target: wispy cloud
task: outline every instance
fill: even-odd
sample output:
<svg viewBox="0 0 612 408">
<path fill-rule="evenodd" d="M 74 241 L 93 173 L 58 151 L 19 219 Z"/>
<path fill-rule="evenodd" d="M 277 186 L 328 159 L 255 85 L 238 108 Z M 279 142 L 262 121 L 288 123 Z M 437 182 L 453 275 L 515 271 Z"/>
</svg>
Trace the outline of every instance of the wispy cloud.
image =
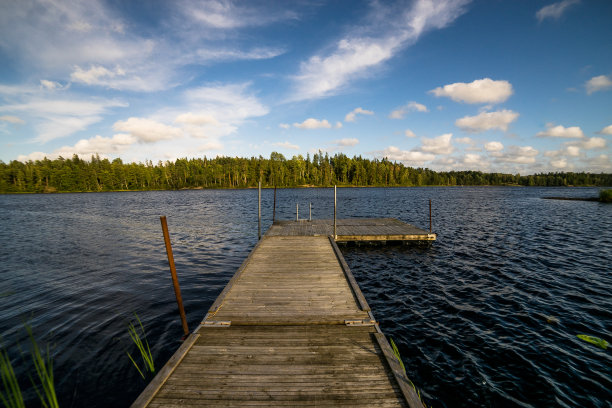
<svg viewBox="0 0 612 408">
<path fill-rule="evenodd" d="M 357 114 L 366 115 L 372 115 L 375 113 L 372 111 L 366 110 L 360 107 L 357 107 L 352 111 L 348 113 L 345 117 L 345 122 L 354 122 Z"/>
<path fill-rule="evenodd" d="M 76 132 L 87 129 L 90 125 L 101 121 L 104 115 L 114 108 L 129 106 L 126 102 L 114 99 L 89 99 L 64 97 L 60 98 L 38 95 L 34 96 L 25 94 L 19 102 L 0 106 L 0 112 L 16 113 L 21 112 L 34 120 L 37 133 L 35 140 L 39 142 L 46 142 L 71 135 Z"/>
<path fill-rule="evenodd" d="M 356 138 L 345 138 L 338 140 L 334 141 L 334 145 L 335 144 L 340 147 L 351 147 L 357 145 L 360 141 Z"/>
<path fill-rule="evenodd" d="M 25 124 L 25 121 L 22 119 L 16 116 L 8 115 L 4 115 L 0 116 L 0 121 L 2 121 L 14 124 Z"/>
<path fill-rule="evenodd" d="M 288 149 L 299 150 L 300 148 L 300 146 L 291 143 L 287 141 L 283 142 L 272 143 L 273 146 L 275 146 Z"/>
<path fill-rule="evenodd" d="M 339 40 L 327 50 L 311 57 L 301 64 L 299 73 L 294 77 L 295 90 L 290 100 L 299 100 L 321 98 L 335 94 L 354 80 L 371 75 L 373 70 L 394 56 L 402 49 L 416 42 L 422 34 L 429 30 L 445 28 L 462 14 L 468 1 L 464 0 L 417 0 L 409 7 L 401 9 L 381 3 L 373 3 L 373 9 L 366 23 L 362 26 L 353 28 L 351 32 Z"/>
<path fill-rule="evenodd" d="M 573 5 L 580 3 L 580 0 L 564 0 L 559 2 L 548 5 L 540 9 L 536 13 L 536 17 L 540 22 L 547 18 L 552 19 L 558 19 Z"/>
<path fill-rule="evenodd" d="M 394 110 L 389 114 L 389 118 L 394 119 L 403 119 L 405 115 L 411 112 L 428 112 L 428 108 L 424 105 L 413 101 L 409 102 L 409 103 Z"/>
</svg>

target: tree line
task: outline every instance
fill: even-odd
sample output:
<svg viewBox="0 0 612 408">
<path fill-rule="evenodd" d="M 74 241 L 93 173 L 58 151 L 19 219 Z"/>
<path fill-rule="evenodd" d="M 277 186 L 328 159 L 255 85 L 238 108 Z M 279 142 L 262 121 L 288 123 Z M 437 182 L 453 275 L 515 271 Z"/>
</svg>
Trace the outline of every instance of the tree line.
<svg viewBox="0 0 612 408">
<path fill-rule="evenodd" d="M 189 189 L 194 188 L 243 188 L 256 187 L 260 179 L 264 187 L 337 186 L 466 186 L 489 185 L 556 186 L 612 186 L 612 174 L 572 173 L 551 173 L 522 176 L 518 174 L 486 173 L 478 171 L 452 171 L 438 172 L 425 168 L 415 168 L 387 160 L 369 159 L 358 156 L 351 158 L 341 153 L 330 156 L 326 153 L 307 154 L 306 159 L 300 154 L 289 159 L 274 151 L 269 158 L 259 157 L 244 158 L 236 157 L 196 158 L 162 162 L 125 163 L 118 158 L 111 161 L 96 155 L 85 161 L 76 155 L 71 158 L 46 159 L 26 162 L 14 161 L 7 163 L 0 161 L 0 193 L 86 192 Z"/>
</svg>

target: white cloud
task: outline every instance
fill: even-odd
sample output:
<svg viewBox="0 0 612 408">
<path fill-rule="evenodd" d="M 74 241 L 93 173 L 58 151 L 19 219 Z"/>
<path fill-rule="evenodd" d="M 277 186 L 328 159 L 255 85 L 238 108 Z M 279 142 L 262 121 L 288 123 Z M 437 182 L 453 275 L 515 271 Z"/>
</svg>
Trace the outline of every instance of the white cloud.
<svg viewBox="0 0 612 408">
<path fill-rule="evenodd" d="M 113 130 L 121 132 L 126 132 L 133 137 L 142 142 L 149 143 L 156 142 L 162 140 L 180 138 L 183 134 L 181 129 L 163 124 L 150 119 L 131 117 L 125 121 L 117 121 L 113 126 Z"/>
<path fill-rule="evenodd" d="M 425 105 L 412 101 L 407 104 L 403 106 L 396 109 L 390 113 L 389 118 L 396 119 L 403 119 L 405 115 L 409 112 L 413 111 L 420 112 L 428 112 L 428 108 Z"/>
<path fill-rule="evenodd" d="M 90 85 L 97 85 L 101 84 L 106 83 L 105 79 L 109 79 L 118 76 L 124 76 L 126 72 L 119 67 L 116 67 L 114 71 L 109 70 L 102 66 L 94 66 L 92 65 L 87 71 L 78 66 L 76 66 L 74 71 L 69 78 L 74 82 L 78 82 Z"/>
<path fill-rule="evenodd" d="M 464 6 L 469 2 L 464 0 L 417 0 L 409 7 L 403 10 L 378 2 L 372 4 L 373 10 L 365 26 L 355 28 L 347 35 L 335 43 L 330 50 L 313 56 L 301 64 L 299 74 L 294 77 L 295 91 L 292 100 L 314 99 L 329 96 L 337 92 L 353 80 L 373 75 L 376 67 L 393 57 L 401 49 L 416 42 L 423 33 L 432 29 L 441 29 L 451 23 L 464 12 Z"/>
<path fill-rule="evenodd" d="M 562 158 L 558 158 L 560 159 L 551 160 L 550 163 L 552 167 L 559 169 L 563 169 L 568 167 L 568 163 L 566 159 Z"/>
<path fill-rule="evenodd" d="M 422 166 L 425 162 L 433 160 L 435 157 L 435 155 L 431 153 L 424 153 L 420 151 L 408 151 L 402 150 L 394 146 L 390 146 L 382 151 L 373 152 L 377 157 L 386 158 L 390 160 L 396 161 L 400 161 L 408 165 Z"/>
<path fill-rule="evenodd" d="M 486 143 L 485 143 L 484 147 L 486 151 L 493 152 L 498 152 L 502 150 L 503 150 L 504 145 L 500 142 L 494 141 Z"/>
<path fill-rule="evenodd" d="M 583 141 L 577 142 L 572 143 L 573 146 L 577 146 L 583 149 L 589 150 L 590 149 L 596 149 L 605 148 L 606 146 L 606 142 L 604 138 L 598 137 L 592 137 Z"/>
<path fill-rule="evenodd" d="M 216 49 L 206 48 L 197 50 L 194 55 L 194 59 L 202 63 L 224 61 L 249 60 L 258 60 L 275 58 L 285 53 L 285 50 L 280 48 L 266 47 L 257 47 L 247 51 L 223 48 Z"/>
<path fill-rule="evenodd" d="M 20 118 L 16 116 L 8 115 L 2 115 L 4 116 L 0 116 L 0 121 L 2 121 L 14 124 L 25 124 L 25 121 Z"/>
<path fill-rule="evenodd" d="M 610 125 L 603 128 L 603 129 L 597 132 L 597 133 L 607 135 L 612 135 L 612 125 Z"/>
<path fill-rule="evenodd" d="M 488 112 L 483 112 L 475 116 L 467 116 L 456 120 L 455 125 L 465 131 L 477 133 L 493 129 L 499 129 L 503 131 L 507 131 L 509 125 L 519 117 L 519 114 L 510 110 L 500 110 L 502 111 Z"/>
<path fill-rule="evenodd" d="M 271 7 L 264 9 L 260 7 L 253 7 L 248 3 L 238 3 L 227 0 L 213 0 L 205 2 L 193 1 L 182 1 L 181 5 L 183 13 L 188 19 L 193 20 L 202 25 L 210 28 L 227 30 L 248 27 L 265 26 L 277 21 L 292 19 L 298 18 L 296 14 L 289 10 L 284 10 L 279 7 Z"/>
<path fill-rule="evenodd" d="M 567 11 L 569 7 L 580 2 L 580 0 L 564 0 L 559 2 L 548 5 L 542 8 L 536 12 L 536 17 L 540 22 L 547 18 L 558 19 Z"/>
<path fill-rule="evenodd" d="M 489 78 L 484 78 L 468 83 L 464 83 L 460 82 L 447 85 L 428 91 L 437 97 L 448 97 L 454 101 L 475 104 L 487 103 L 496 104 L 506 101 L 513 93 L 512 85 L 507 80 L 493 80 Z"/>
<path fill-rule="evenodd" d="M 460 138 L 456 138 L 455 141 L 459 143 L 471 145 L 475 143 L 473 139 L 469 137 L 464 137 Z"/>
<path fill-rule="evenodd" d="M 424 152 L 436 154 L 449 154 L 453 152 L 454 148 L 451 143 L 452 133 L 447 133 L 434 138 L 422 138 L 422 145 L 420 149 Z"/>
<path fill-rule="evenodd" d="M 126 103 L 118 100 L 96 99 L 71 99 L 65 98 L 59 99 L 43 98 L 26 94 L 22 102 L 18 103 L 0 106 L 0 112 L 24 112 L 32 118 L 37 134 L 34 140 L 41 142 L 47 142 L 59 138 L 68 136 L 76 132 L 84 130 L 89 126 L 102 120 L 102 115 L 108 112 L 111 108 L 120 107 L 127 107 Z"/>
<path fill-rule="evenodd" d="M 199 126 L 210 125 L 216 126 L 220 124 L 211 114 L 205 113 L 201 113 L 195 114 L 191 112 L 187 112 L 179 115 L 174 121 L 176 123 Z"/>
<path fill-rule="evenodd" d="M 199 114 L 209 114 L 220 122 L 228 122 L 232 124 L 239 124 L 245 119 L 267 115 L 269 111 L 268 107 L 262 104 L 255 95 L 247 93 L 251 83 L 244 83 L 240 84 L 234 84 L 207 86 L 191 89 L 185 92 L 185 97 L 193 109 L 191 110 Z"/>
<path fill-rule="evenodd" d="M 600 75 L 592 78 L 585 83 L 586 90 L 589 95 L 595 92 L 602 91 L 612 88 L 612 81 L 609 77 L 604 75 Z"/>
<path fill-rule="evenodd" d="M 416 135 L 412 130 L 408 129 L 406 129 L 404 133 L 406 137 L 412 138 L 416 137 Z"/>
<path fill-rule="evenodd" d="M 338 140 L 334 141 L 334 142 L 337 146 L 346 147 L 351 147 L 357 145 L 360 141 L 356 138 L 345 138 Z"/>
<path fill-rule="evenodd" d="M 278 125 L 280 126 L 279 127 L 283 129 L 288 129 L 292 126 L 290 124 L 282 123 Z"/>
<path fill-rule="evenodd" d="M 345 122 L 354 122 L 357 114 L 368 115 L 372 115 L 375 113 L 372 111 L 367 110 L 360 108 L 362 107 L 357 107 L 352 111 L 345 116 Z"/>
<path fill-rule="evenodd" d="M 580 155 L 580 147 L 576 146 L 567 146 L 566 148 L 566 152 L 568 156 L 576 157 Z"/>
<path fill-rule="evenodd" d="M 464 164 L 471 165 L 476 165 L 480 164 L 483 160 L 482 156 L 472 153 L 466 153 L 462 161 Z"/>
<path fill-rule="evenodd" d="M 300 148 L 299 146 L 291 143 L 287 141 L 283 142 L 272 143 L 272 145 L 283 148 L 290 149 L 299 150 Z"/>
<path fill-rule="evenodd" d="M 529 164 L 536 163 L 536 157 L 539 151 L 530 146 L 509 146 L 506 150 L 495 156 L 495 161 L 502 163 Z"/>
<path fill-rule="evenodd" d="M 541 137 L 548 137 L 571 138 L 583 138 L 584 134 L 580 127 L 575 126 L 566 128 L 560 125 L 556 126 L 548 122 L 547 126 L 547 130 L 537 133 L 536 136 Z"/>
<path fill-rule="evenodd" d="M 338 129 L 339 129 L 343 127 L 343 124 L 339 121 L 337 121 L 335 125 L 335 128 Z"/>
<path fill-rule="evenodd" d="M 41 160 L 45 157 L 51 159 L 55 159 L 61 156 L 67 158 L 71 157 L 75 154 L 82 158 L 87 159 L 93 155 L 99 154 L 103 156 L 106 154 L 118 154 L 126 151 L 129 146 L 135 143 L 136 139 L 130 135 L 126 134 L 116 134 L 111 138 L 103 137 L 98 135 L 88 139 L 82 139 L 72 146 L 64 146 L 56 149 L 51 153 L 34 152 L 28 155 L 20 155 L 17 160 L 24 162 L 30 160 Z"/>
<path fill-rule="evenodd" d="M 331 128 L 332 126 L 326 119 L 320 120 L 313 118 L 309 118 L 307 119 L 301 123 L 294 123 L 293 126 L 302 129 L 314 129 L 327 128 Z"/>
<path fill-rule="evenodd" d="M 52 91 L 65 89 L 67 87 L 62 86 L 59 82 L 48 80 L 43 80 L 40 80 L 41 88 L 45 90 L 49 90 Z"/>
</svg>

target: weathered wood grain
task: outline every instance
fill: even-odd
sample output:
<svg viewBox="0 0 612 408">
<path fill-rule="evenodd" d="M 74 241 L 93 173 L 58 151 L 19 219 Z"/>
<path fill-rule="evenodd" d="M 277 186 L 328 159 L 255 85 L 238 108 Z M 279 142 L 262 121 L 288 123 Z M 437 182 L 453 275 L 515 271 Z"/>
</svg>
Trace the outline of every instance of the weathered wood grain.
<svg viewBox="0 0 612 408">
<path fill-rule="evenodd" d="M 389 346 L 374 320 L 366 300 L 335 242 L 329 235 L 330 226 L 324 222 L 293 222 L 276 222 L 254 249 L 216 300 L 188 344 L 183 346 L 148 387 L 135 403 L 134 407 L 213 407 L 308 406 L 400 407 L 423 408 L 404 373 L 397 370 L 399 364 L 389 356 Z M 390 218 L 341 222 L 339 230 L 381 234 L 402 228 L 406 225 Z M 366 323 L 348 326 L 346 321 Z M 220 327 L 214 322 L 231 322 Z"/>
</svg>

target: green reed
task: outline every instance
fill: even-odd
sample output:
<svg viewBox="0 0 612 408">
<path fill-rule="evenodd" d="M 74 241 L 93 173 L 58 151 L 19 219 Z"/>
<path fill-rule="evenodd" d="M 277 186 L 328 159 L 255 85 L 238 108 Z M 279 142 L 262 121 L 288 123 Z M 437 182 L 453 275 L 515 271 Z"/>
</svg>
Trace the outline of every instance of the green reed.
<svg viewBox="0 0 612 408">
<path fill-rule="evenodd" d="M 0 375 L 2 379 L 3 390 L 0 390 L 0 400 L 4 405 L 5 408 L 25 408 L 25 406 L 22 394 L 8 354 L 5 349 L 0 349 Z"/>
<path fill-rule="evenodd" d="M 612 189 L 609 189 L 605 190 L 600 190 L 599 197 L 601 202 L 605 202 L 610 203 L 612 202 Z"/>
<path fill-rule="evenodd" d="M 392 347 L 395 356 L 399 362 L 403 371 L 405 375 L 405 378 L 410 384 L 413 388 L 422 404 L 426 408 L 427 406 L 423 401 L 422 397 L 420 393 L 420 390 L 416 388 L 416 387 L 408 377 L 406 372 L 406 368 L 405 367 L 398 349 L 395 343 L 391 337 L 389 337 L 390 343 Z"/>
<path fill-rule="evenodd" d="M 30 376 L 31 381 L 43 407 L 46 408 L 59 408 L 59 406 L 55 390 L 53 370 L 53 363 L 48 344 L 45 350 L 41 351 L 40 347 L 35 340 L 30 326 L 26 324 L 26 330 L 29 336 L 32 348 L 31 349 L 31 354 L 32 358 L 40 384 L 40 389 L 39 387 Z"/>
<path fill-rule="evenodd" d="M 147 340 L 144 328 L 139 318 L 136 313 L 134 313 L 140 329 L 140 334 L 134 323 L 130 322 L 128 326 L 128 332 L 132 341 L 136 346 L 141 355 L 144 365 L 144 370 L 153 373 L 155 372 L 153 357 Z M 130 353 L 126 352 L 129 358 L 138 371 L 142 378 L 144 379 L 145 375 Z"/>
</svg>

